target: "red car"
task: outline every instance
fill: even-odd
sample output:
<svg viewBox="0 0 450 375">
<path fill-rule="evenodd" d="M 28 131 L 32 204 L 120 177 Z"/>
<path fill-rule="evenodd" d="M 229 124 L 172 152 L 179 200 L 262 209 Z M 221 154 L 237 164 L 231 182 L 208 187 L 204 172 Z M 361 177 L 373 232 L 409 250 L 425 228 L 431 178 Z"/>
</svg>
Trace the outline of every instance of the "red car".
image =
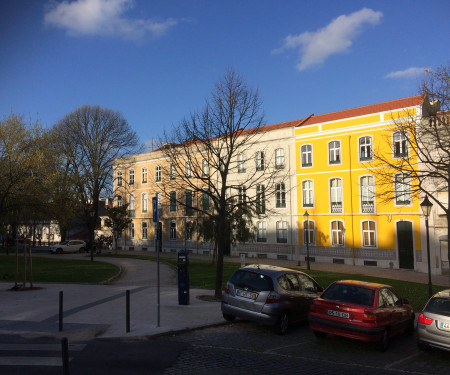
<svg viewBox="0 0 450 375">
<path fill-rule="evenodd" d="M 400 298 L 393 288 L 388 285 L 352 280 L 335 281 L 311 304 L 308 318 L 309 326 L 317 337 L 322 338 L 329 334 L 355 339 L 367 342 L 376 342 L 383 351 L 387 349 L 391 337 L 404 332 L 410 334 L 414 333 L 414 322 L 415 317 L 413 309 L 408 300 Z"/>
</svg>

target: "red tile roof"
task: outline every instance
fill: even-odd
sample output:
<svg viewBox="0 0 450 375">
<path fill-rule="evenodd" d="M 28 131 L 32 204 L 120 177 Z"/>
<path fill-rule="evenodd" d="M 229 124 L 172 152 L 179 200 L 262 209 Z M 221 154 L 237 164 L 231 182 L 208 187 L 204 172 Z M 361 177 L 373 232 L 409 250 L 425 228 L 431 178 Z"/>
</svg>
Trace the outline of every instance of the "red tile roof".
<svg viewBox="0 0 450 375">
<path fill-rule="evenodd" d="M 389 111 L 397 109 L 420 105 L 422 104 L 424 99 L 422 95 L 409 97 L 380 103 L 354 108 L 323 114 L 310 116 L 302 125 L 310 125 L 320 123 L 333 121 L 366 115 L 374 113 Z"/>
</svg>

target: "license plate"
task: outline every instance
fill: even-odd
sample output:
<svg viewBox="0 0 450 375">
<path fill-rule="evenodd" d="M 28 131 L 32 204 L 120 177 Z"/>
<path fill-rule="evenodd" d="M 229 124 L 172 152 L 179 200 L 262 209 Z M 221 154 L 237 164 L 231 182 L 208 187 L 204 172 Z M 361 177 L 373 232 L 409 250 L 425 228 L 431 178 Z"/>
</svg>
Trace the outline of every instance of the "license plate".
<svg viewBox="0 0 450 375">
<path fill-rule="evenodd" d="M 450 331 L 450 324 L 448 323 L 439 322 L 441 323 L 439 325 L 440 329 Z"/>
<path fill-rule="evenodd" d="M 327 314 L 333 316 L 344 318 L 348 319 L 349 317 L 349 313 L 343 312 L 332 310 L 327 310 Z"/>
<path fill-rule="evenodd" d="M 256 299 L 258 295 L 257 293 L 247 291 L 238 289 L 236 291 L 236 295 L 240 297 L 248 298 L 249 299 L 256 300 Z"/>
</svg>

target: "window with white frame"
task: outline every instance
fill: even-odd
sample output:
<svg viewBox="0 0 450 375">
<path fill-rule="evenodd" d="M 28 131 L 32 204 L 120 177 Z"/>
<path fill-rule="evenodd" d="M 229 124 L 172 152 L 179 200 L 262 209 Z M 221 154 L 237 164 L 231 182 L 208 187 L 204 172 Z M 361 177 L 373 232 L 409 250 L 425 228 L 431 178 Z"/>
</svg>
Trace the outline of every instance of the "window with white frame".
<svg viewBox="0 0 450 375">
<path fill-rule="evenodd" d="M 226 155 L 222 157 L 221 156 L 219 161 L 220 165 L 220 169 L 223 173 L 227 167 L 228 161 L 228 155 Z"/>
<path fill-rule="evenodd" d="M 312 180 L 304 180 L 306 181 L 302 181 L 302 197 L 303 207 L 313 207 L 314 205 L 314 184 Z"/>
<path fill-rule="evenodd" d="M 285 221 L 278 221 L 276 224 L 276 237 L 277 243 L 287 243 L 287 222 Z"/>
<path fill-rule="evenodd" d="M 143 167 L 142 170 L 142 183 L 144 184 L 148 182 L 148 171 L 147 167 Z"/>
<path fill-rule="evenodd" d="M 192 168 L 191 163 L 190 161 L 186 161 L 185 164 L 185 177 L 187 178 L 191 178 L 192 176 Z"/>
<path fill-rule="evenodd" d="M 410 174 L 406 173 L 397 173 L 394 177 L 394 189 L 395 201 L 396 205 L 410 205 L 412 200 L 411 185 L 411 179 Z"/>
<path fill-rule="evenodd" d="M 303 243 L 306 244 L 314 245 L 315 243 L 315 222 L 312 220 L 304 220 L 303 223 Z"/>
<path fill-rule="evenodd" d="M 266 230 L 266 222 L 264 221 L 261 221 L 257 222 L 257 242 L 265 242 L 267 241 Z"/>
<path fill-rule="evenodd" d="M 175 221 L 171 221 L 169 227 L 169 236 L 170 240 L 176 240 L 177 238 L 177 232 L 176 223 Z"/>
<path fill-rule="evenodd" d="M 193 203 L 193 194 L 192 190 L 187 189 L 186 191 L 185 189 L 185 215 L 188 216 L 192 216 L 194 212 Z"/>
<path fill-rule="evenodd" d="M 329 164 L 337 164 L 341 162 L 341 142 L 339 141 L 332 141 L 328 143 L 328 148 Z"/>
<path fill-rule="evenodd" d="M 398 131 L 393 134 L 393 150 L 394 156 L 395 158 L 399 158 L 408 156 L 407 141 L 407 137 L 404 131 Z"/>
<path fill-rule="evenodd" d="M 363 247 L 375 247 L 376 245 L 376 225 L 375 221 L 370 220 L 366 220 L 362 222 L 362 229 L 363 243 Z"/>
<path fill-rule="evenodd" d="M 207 159 L 203 159 L 202 162 L 202 177 L 205 178 L 209 176 L 209 163 Z"/>
<path fill-rule="evenodd" d="M 334 178 L 330 180 L 330 194 L 331 212 L 334 213 L 342 213 L 343 208 L 342 197 L 342 179 L 338 178 Z"/>
<path fill-rule="evenodd" d="M 122 196 L 120 195 L 118 195 L 116 199 L 116 203 L 117 207 L 121 207 L 123 203 Z"/>
<path fill-rule="evenodd" d="M 205 211 L 209 211 L 210 209 L 210 197 L 208 193 L 208 189 L 207 188 L 203 188 L 202 195 L 202 209 Z"/>
<path fill-rule="evenodd" d="M 169 194 L 169 211 L 172 212 L 176 212 L 177 210 L 176 192 L 177 191 L 170 191 Z"/>
<path fill-rule="evenodd" d="M 121 171 L 118 171 L 117 174 L 117 186 L 122 186 L 122 181 L 123 177 L 122 177 L 123 175 Z"/>
<path fill-rule="evenodd" d="M 334 246 L 343 246 L 344 244 L 344 229 L 343 222 L 338 220 L 335 220 L 331 222 L 331 245 Z"/>
<path fill-rule="evenodd" d="M 142 226 L 141 231 L 142 235 L 142 239 L 148 239 L 148 223 L 146 222 L 142 222 Z"/>
<path fill-rule="evenodd" d="M 285 183 L 277 183 L 275 187 L 276 188 L 275 192 L 276 200 L 276 207 L 279 208 L 285 208 L 286 206 L 286 194 Z"/>
<path fill-rule="evenodd" d="M 359 138 L 359 160 L 362 161 L 367 161 L 372 160 L 373 156 L 372 149 L 373 147 L 372 142 L 372 137 L 370 136 L 364 136 Z"/>
<path fill-rule="evenodd" d="M 262 171 L 265 169 L 264 152 L 262 151 L 258 151 L 256 154 L 255 161 L 256 159 L 256 170 L 258 171 Z"/>
<path fill-rule="evenodd" d="M 147 213 L 148 211 L 148 193 L 142 193 L 141 199 L 142 197 L 141 205 L 141 209 L 142 213 Z"/>
<path fill-rule="evenodd" d="M 240 205 L 244 205 L 246 202 L 246 187 L 244 186 L 240 186 L 238 189 L 238 202 Z"/>
<path fill-rule="evenodd" d="M 238 173 L 245 173 L 246 171 L 246 158 L 244 153 L 240 153 L 237 158 L 238 160 Z"/>
<path fill-rule="evenodd" d="M 129 185 L 134 185 L 135 177 L 134 170 L 132 169 L 133 170 L 129 170 Z"/>
<path fill-rule="evenodd" d="M 169 172 L 169 176 L 170 180 L 175 180 L 176 178 L 177 173 L 176 172 L 176 167 L 174 163 L 171 163 L 169 169 L 170 167 Z"/>
<path fill-rule="evenodd" d="M 360 179 L 360 190 L 361 208 L 361 212 L 366 213 L 371 213 L 375 212 L 375 191 L 374 176 L 362 176 Z"/>
<path fill-rule="evenodd" d="M 312 145 L 307 144 L 301 146 L 301 163 L 302 167 L 311 167 L 313 163 L 313 156 L 312 149 Z"/>
<path fill-rule="evenodd" d="M 132 221 L 129 225 L 129 237 L 130 239 L 134 239 L 135 233 L 134 221 L 133 223 Z"/>
<path fill-rule="evenodd" d="M 128 215 L 130 217 L 135 217 L 135 198 L 134 194 L 130 194 L 129 197 Z"/>
<path fill-rule="evenodd" d="M 256 213 L 260 215 L 261 214 L 265 214 L 265 186 L 262 184 L 258 184 L 256 188 Z"/>
<path fill-rule="evenodd" d="M 194 229 L 194 225 L 192 221 L 187 221 L 186 224 L 185 233 L 185 237 L 187 241 L 192 241 L 193 239 Z"/>
<path fill-rule="evenodd" d="M 160 192 L 156 192 L 157 204 L 158 218 L 161 218 L 162 214 L 162 193 Z"/>
<path fill-rule="evenodd" d="M 160 165 L 157 165 L 155 168 L 155 182 L 161 182 L 162 178 L 162 170 Z"/>
<path fill-rule="evenodd" d="M 285 167 L 285 160 L 284 149 L 282 148 L 280 148 L 275 150 L 275 168 L 278 169 L 284 169 Z"/>
</svg>

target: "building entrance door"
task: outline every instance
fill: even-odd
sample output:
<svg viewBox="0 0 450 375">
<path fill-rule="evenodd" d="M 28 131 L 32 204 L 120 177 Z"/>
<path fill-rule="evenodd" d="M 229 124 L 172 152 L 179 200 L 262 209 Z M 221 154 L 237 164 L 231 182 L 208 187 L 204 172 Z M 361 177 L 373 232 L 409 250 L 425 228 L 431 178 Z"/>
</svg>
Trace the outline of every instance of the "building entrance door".
<svg viewBox="0 0 450 375">
<path fill-rule="evenodd" d="M 414 269 L 413 237 L 412 222 L 397 222 L 397 237 L 399 260 L 399 267 L 407 269 Z"/>
</svg>

